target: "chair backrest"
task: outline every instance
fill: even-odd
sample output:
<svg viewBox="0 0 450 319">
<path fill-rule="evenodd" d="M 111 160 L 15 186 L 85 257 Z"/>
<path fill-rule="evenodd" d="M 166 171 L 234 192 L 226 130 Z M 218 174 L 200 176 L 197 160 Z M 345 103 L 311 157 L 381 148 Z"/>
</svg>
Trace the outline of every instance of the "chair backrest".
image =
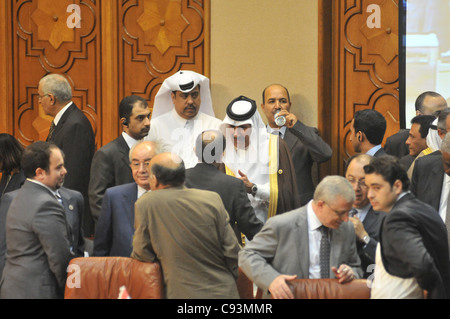
<svg viewBox="0 0 450 319">
<path fill-rule="evenodd" d="M 164 298 L 164 289 L 161 269 L 159 263 L 151 263 L 143 262 L 127 257 L 91 257 L 71 259 L 68 269 L 68 276 L 65 289 L 65 299 L 118 299 L 121 287 L 124 285 L 131 299 L 159 299 Z"/>
<path fill-rule="evenodd" d="M 254 286 L 252 281 L 247 277 L 243 271 L 239 268 L 237 281 L 236 282 L 239 295 L 241 299 L 253 299 L 255 298 L 254 293 Z"/>
<path fill-rule="evenodd" d="M 294 299 L 370 299 L 370 289 L 365 279 L 356 279 L 344 284 L 339 283 L 337 279 L 297 279 L 289 282 L 290 287 L 294 294 Z"/>
</svg>

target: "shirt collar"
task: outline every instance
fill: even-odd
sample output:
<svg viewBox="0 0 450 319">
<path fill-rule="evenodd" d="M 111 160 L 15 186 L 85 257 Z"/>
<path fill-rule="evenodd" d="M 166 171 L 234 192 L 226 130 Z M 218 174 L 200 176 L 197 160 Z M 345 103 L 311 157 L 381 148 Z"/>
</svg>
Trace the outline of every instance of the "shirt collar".
<svg viewBox="0 0 450 319">
<path fill-rule="evenodd" d="M 71 101 L 63 107 L 57 114 L 54 118 L 53 121 L 55 125 L 57 125 L 64 113 L 72 104 L 73 102 Z"/>
<path fill-rule="evenodd" d="M 133 145 L 137 142 L 137 140 L 133 138 L 125 132 L 122 132 L 122 136 L 130 149 L 131 149 Z"/>
<path fill-rule="evenodd" d="M 317 217 L 312 207 L 312 199 L 307 205 L 308 229 L 311 230 L 317 230 L 322 224 Z"/>
<path fill-rule="evenodd" d="M 147 190 L 142 187 L 138 185 L 137 184 L 138 191 L 137 196 L 138 200 L 143 194 L 147 192 Z"/>
<path fill-rule="evenodd" d="M 272 128 L 271 126 L 267 125 L 266 128 L 267 126 L 267 131 L 269 134 L 273 134 L 275 132 L 279 132 L 283 135 L 280 136 L 284 137 L 285 135 L 285 134 L 287 127 L 285 126 L 280 127 L 282 128 L 276 129 Z"/>
<path fill-rule="evenodd" d="M 59 195 L 60 198 L 60 196 L 57 190 L 55 191 L 54 191 L 51 189 L 46 185 L 34 179 L 28 178 L 27 179 L 28 181 L 39 185 L 45 188 L 51 192 L 55 197 L 57 200 Z"/>
<path fill-rule="evenodd" d="M 378 146 L 375 146 L 372 148 L 367 152 L 365 153 L 368 155 L 374 156 L 377 151 L 381 149 L 381 145 L 376 145 Z"/>
</svg>

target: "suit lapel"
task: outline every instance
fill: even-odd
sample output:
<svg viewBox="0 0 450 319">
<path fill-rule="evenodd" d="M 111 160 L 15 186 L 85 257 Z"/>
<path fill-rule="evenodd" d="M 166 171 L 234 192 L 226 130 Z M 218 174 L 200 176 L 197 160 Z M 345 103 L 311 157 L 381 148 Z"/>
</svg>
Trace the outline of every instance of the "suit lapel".
<svg viewBox="0 0 450 319">
<path fill-rule="evenodd" d="M 298 220 L 296 229 L 297 243 L 302 243 L 297 247 L 299 247 L 299 251 L 297 256 L 298 260 L 297 261 L 300 266 L 300 269 L 302 277 L 301 278 L 309 278 L 309 243 L 308 228 L 307 212 L 307 208 L 305 205 L 300 212 Z M 305 256 L 308 256 L 306 259 Z"/>
<path fill-rule="evenodd" d="M 123 199 L 122 203 L 133 203 L 132 208 L 133 209 L 128 209 L 126 206 L 124 210 L 128 220 L 133 228 L 134 226 L 134 203 L 136 202 L 137 198 L 137 183 L 136 185 L 135 183 L 130 185 L 130 186 L 127 190 L 122 193 Z"/>
<path fill-rule="evenodd" d="M 77 106 L 72 101 L 72 105 L 68 106 L 70 107 L 65 111 L 55 128 L 55 130 L 53 133 L 52 137 L 56 136 L 58 133 L 62 128 L 64 124 L 67 120 L 74 109 L 74 107 L 76 108 Z"/>
<path fill-rule="evenodd" d="M 341 227 L 337 228 L 339 229 L 331 229 L 330 244 L 330 250 L 331 248 L 330 257 L 330 278 L 334 278 L 335 277 L 333 272 L 331 271 L 331 267 L 334 266 L 338 267 L 340 262 L 339 257 L 341 254 L 342 245 L 340 244 L 344 241 L 342 241 L 342 234 Z"/>
<path fill-rule="evenodd" d="M 298 139 L 295 135 L 290 132 L 290 129 L 286 129 L 285 133 L 284 140 L 288 146 L 290 153 L 293 150 L 295 145 L 298 140 Z"/>
<path fill-rule="evenodd" d="M 130 150 L 128 145 L 122 135 L 121 135 L 117 138 L 118 150 L 121 154 L 122 152 L 122 156 L 120 156 L 121 159 L 127 166 L 130 165 L 129 160 L 129 152 Z"/>
</svg>

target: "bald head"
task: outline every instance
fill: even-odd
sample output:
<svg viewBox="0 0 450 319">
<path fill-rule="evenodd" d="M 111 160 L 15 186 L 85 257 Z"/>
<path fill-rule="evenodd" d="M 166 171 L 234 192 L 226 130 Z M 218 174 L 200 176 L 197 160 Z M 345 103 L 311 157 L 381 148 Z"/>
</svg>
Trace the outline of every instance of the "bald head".
<svg viewBox="0 0 450 319">
<path fill-rule="evenodd" d="M 221 163 L 222 155 L 225 150 L 226 146 L 226 140 L 222 133 L 217 130 L 212 129 L 204 131 L 197 137 L 195 147 L 195 152 L 200 162 L 211 164 L 214 163 Z"/>
<path fill-rule="evenodd" d="M 150 186 L 152 190 L 168 188 L 182 186 L 185 180 L 185 168 L 183 160 L 177 155 L 172 153 L 162 153 L 155 156 L 150 162 L 149 168 L 150 180 Z"/>
</svg>

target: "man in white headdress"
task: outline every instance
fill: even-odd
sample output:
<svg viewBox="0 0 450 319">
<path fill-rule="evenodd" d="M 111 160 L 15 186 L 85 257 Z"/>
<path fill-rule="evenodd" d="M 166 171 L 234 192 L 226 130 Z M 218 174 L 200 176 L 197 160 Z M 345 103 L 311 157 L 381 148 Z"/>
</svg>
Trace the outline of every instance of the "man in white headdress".
<svg viewBox="0 0 450 319">
<path fill-rule="evenodd" d="M 244 182 L 256 215 L 262 222 L 275 215 L 300 207 L 300 200 L 298 195 L 294 170 L 290 153 L 284 141 L 278 136 L 268 133 L 257 109 L 256 102 L 244 96 L 240 96 L 232 101 L 227 107 L 226 116 L 222 124 L 221 129 L 227 140 L 227 146 L 223 157 L 226 173 L 241 178 Z"/>
<path fill-rule="evenodd" d="M 167 78 L 163 83 L 155 98 L 149 135 L 144 140 L 156 141 L 161 147 L 163 152 L 171 152 L 177 154 L 183 159 L 186 168 L 190 168 L 196 165 L 198 161 L 194 151 L 195 139 L 202 131 L 209 129 L 219 129 L 221 121 L 215 118 L 210 91 L 209 83 L 209 79 L 202 75 L 195 72 L 182 70 Z"/>
</svg>

